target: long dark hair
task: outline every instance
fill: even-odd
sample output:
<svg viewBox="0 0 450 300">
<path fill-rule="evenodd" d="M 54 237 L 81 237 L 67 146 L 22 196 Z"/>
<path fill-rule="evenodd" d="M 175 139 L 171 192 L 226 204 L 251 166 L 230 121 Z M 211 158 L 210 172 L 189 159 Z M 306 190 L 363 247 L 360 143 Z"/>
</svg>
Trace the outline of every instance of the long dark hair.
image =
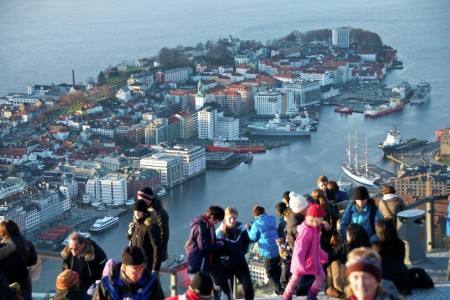
<svg viewBox="0 0 450 300">
<path fill-rule="evenodd" d="M 378 241 L 381 245 L 385 244 L 384 245 L 392 243 L 396 243 L 400 241 L 396 227 L 393 221 L 391 220 L 379 220 L 375 226 L 375 230 L 378 237 Z"/>
<path fill-rule="evenodd" d="M 347 229 L 347 233 L 350 239 L 348 243 L 351 248 L 364 247 L 370 247 L 370 238 L 366 230 L 361 225 L 356 223 L 353 223 L 349 225 Z"/>
</svg>

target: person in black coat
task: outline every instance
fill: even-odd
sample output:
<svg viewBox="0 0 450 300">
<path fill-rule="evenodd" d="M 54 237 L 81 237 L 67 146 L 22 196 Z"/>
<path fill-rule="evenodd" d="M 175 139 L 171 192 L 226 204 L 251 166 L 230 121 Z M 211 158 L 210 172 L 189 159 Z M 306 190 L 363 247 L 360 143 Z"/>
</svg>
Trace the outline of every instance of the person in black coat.
<svg viewBox="0 0 450 300">
<path fill-rule="evenodd" d="M 10 239 L 4 243 L 0 243 L 0 276 L 3 275 L 6 279 L 9 285 L 16 282 L 23 286 L 25 285 L 28 277 L 28 272 L 27 267 L 24 261 L 19 253 L 16 249 L 15 243 Z"/>
<path fill-rule="evenodd" d="M 231 300 L 231 291 L 230 286 L 232 286 L 234 275 L 239 281 L 243 287 L 245 299 L 254 299 L 254 291 L 252 281 L 248 264 L 246 260 L 245 255 L 248 251 L 250 240 L 244 225 L 237 221 L 238 213 L 236 207 L 227 207 L 225 210 L 224 222 L 216 229 L 216 235 L 217 239 L 221 240 L 224 244 L 222 249 L 214 253 L 213 263 L 211 269 L 211 273 L 214 279 L 215 283 L 221 287 L 221 291 Z"/>
<path fill-rule="evenodd" d="M 107 260 L 107 256 L 101 247 L 93 241 L 85 237 L 78 232 L 74 232 L 69 237 L 69 244 L 62 250 L 61 254 L 63 261 L 62 270 L 70 269 L 78 273 L 80 284 L 79 289 L 85 291 L 97 280 L 101 279 L 103 270 Z"/>
<path fill-rule="evenodd" d="M 138 246 L 142 251 L 146 261 L 146 267 L 158 277 L 162 259 L 162 250 L 160 230 L 157 224 L 157 218 L 156 213 L 152 210 L 148 211 L 147 205 L 144 200 L 137 200 L 134 205 L 134 217 L 133 222 L 131 222 L 127 233 L 127 237 L 130 241 L 130 246 Z"/>
<path fill-rule="evenodd" d="M 160 229 L 161 241 L 161 261 L 163 262 L 167 260 L 168 256 L 169 227 L 169 216 L 167 212 L 163 207 L 160 200 L 154 196 L 153 190 L 149 187 L 146 187 L 137 192 L 137 199 L 145 201 L 149 210 L 152 209 L 156 212 L 157 218 L 157 223 Z"/>
<path fill-rule="evenodd" d="M 16 246 L 16 250 L 21 256 L 25 263 L 28 268 L 36 264 L 38 259 L 36 251 L 33 243 L 23 237 L 21 234 L 19 226 L 12 220 L 3 220 L 0 224 L 0 236 L 4 242 L 10 239 L 13 241 Z M 32 285 L 30 276 L 29 275 L 25 284 L 21 286 L 21 290 L 28 292 L 31 296 L 32 292 Z"/>
<path fill-rule="evenodd" d="M 382 259 L 382 278 L 392 281 L 400 292 L 407 290 L 408 286 L 408 269 L 404 263 L 405 255 L 405 244 L 399 237 L 394 222 L 390 220 L 379 220 L 375 226 L 375 230 L 379 240 L 372 245 L 372 249 L 379 253 Z"/>
</svg>

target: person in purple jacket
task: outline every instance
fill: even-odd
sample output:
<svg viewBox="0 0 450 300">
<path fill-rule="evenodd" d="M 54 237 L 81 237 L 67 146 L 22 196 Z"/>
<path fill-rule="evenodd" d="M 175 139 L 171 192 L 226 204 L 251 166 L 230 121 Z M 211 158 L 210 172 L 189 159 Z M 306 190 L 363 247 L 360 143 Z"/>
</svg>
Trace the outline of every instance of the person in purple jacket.
<svg viewBox="0 0 450 300">
<path fill-rule="evenodd" d="M 215 226 L 216 224 L 224 219 L 224 208 L 217 206 L 210 206 L 203 215 L 197 217 L 190 223 L 190 235 L 188 240 L 185 245 L 187 256 L 188 273 L 192 279 L 198 271 L 210 274 L 210 269 L 212 258 L 212 253 L 223 248 L 223 241 L 216 241 Z"/>
</svg>

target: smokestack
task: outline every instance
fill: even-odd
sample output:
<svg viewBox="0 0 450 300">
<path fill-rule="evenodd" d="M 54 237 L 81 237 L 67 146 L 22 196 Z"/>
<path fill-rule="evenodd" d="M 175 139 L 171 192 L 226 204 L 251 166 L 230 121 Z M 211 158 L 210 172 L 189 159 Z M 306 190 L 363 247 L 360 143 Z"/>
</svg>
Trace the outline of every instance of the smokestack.
<svg viewBox="0 0 450 300">
<path fill-rule="evenodd" d="M 75 79 L 74 70 L 72 70 L 72 76 L 73 82 L 73 86 L 75 86 Z"/>
</svg>

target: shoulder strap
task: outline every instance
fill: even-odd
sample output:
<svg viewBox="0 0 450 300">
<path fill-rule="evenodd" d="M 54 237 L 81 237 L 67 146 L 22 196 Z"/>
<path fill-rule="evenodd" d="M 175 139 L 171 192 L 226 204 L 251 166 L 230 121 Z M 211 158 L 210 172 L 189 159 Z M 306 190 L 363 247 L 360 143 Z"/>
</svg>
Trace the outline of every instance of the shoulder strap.
<svg viewBox="0 0 450 300">
<path fill-rule="evenodd" d="M 384 199 L 381 199 L 382 203 L 383 201 L 384 206 L 387 210 L 392 219 L 395 220 L 396 218 L 390 209 L 388 205 Z"/>
<path fill-rule="evenodd" d="M 374 233 L 376 232 L 375 229 L 375 219 L 376 211 L 377 207 L 374 205 L 370 205 L 369 217 L 370 223 L 372 227 Z"/>
</svg>

